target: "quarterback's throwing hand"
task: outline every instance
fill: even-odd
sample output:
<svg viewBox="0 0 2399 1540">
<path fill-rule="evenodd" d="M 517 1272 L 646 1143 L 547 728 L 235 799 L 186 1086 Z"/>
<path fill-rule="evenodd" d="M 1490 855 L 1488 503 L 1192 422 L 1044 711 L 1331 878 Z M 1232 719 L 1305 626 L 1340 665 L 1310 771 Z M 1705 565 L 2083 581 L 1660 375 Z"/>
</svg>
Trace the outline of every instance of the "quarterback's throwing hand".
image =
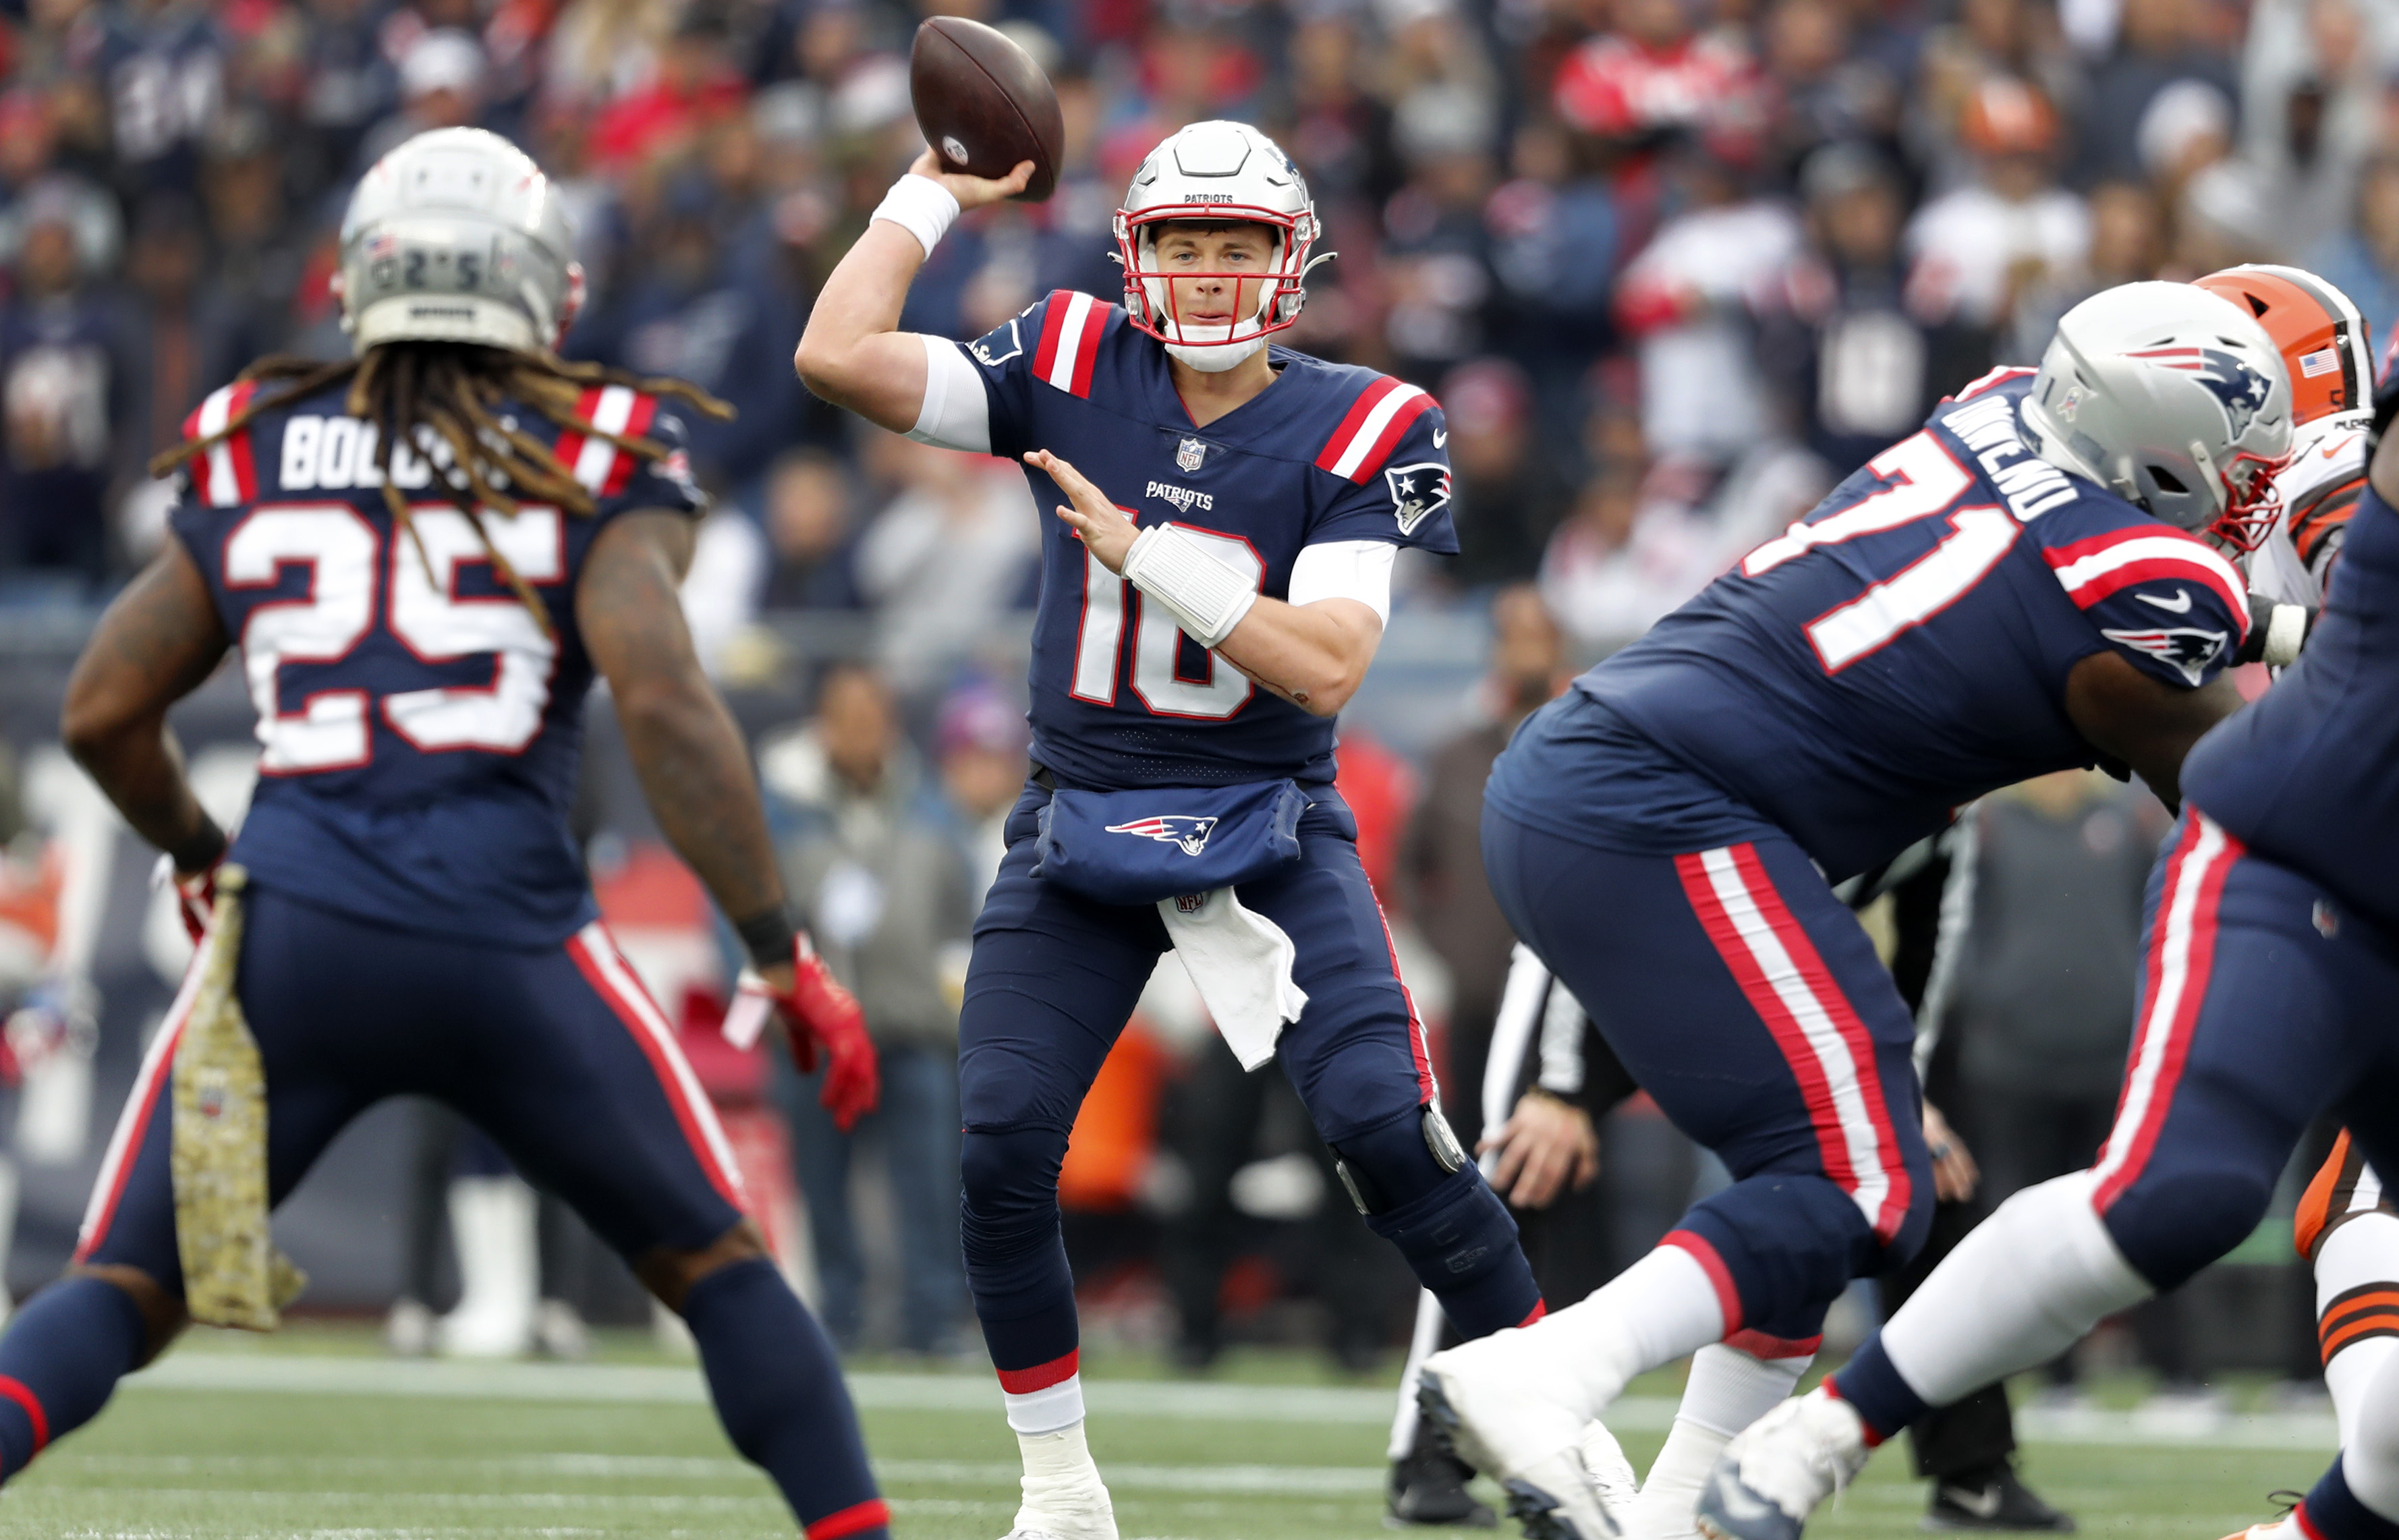
<svg viewBox="0 0 2399 1540">
<path fill-rule="evenodd" d="M 1131 519 L 1069 463 L 1047 451 L 1032 451 L 1023 455 L 1025 462 L 1048 475 L 1070 499 L 1072 507 L 1060 506 L 1055 512 L 1109 571 L 1119 574 L 1139 530 Z"/>
<path fill-rule="evenodd" d="M 793 963 L 744 979 L 742 988 L 751 989 L 752 978 L 770 998 L 785 1028 L 795 1064 L 804 1074 L 816 1071 L 820 1049 L 828 1065 L 819 1099 L 842 1132 L 847 1133 L 879 1101 L 879 1069 L 874 1050 L 868 1036 L 861 1006 L 803 939 L 797 945 Z"/>
<path fill-rule="evenodd" d="M 936 153 L 928 146 L 909 168 L 910 174 L 924 177 L 944 186 L 957 200 L 962 210 L 969 210 L 1002 201 L 1023 191 L 1036 168 L 1031 160 L 1019 162 L 1006 178 L 989 179 L 944 170 Z"/>
</svg>

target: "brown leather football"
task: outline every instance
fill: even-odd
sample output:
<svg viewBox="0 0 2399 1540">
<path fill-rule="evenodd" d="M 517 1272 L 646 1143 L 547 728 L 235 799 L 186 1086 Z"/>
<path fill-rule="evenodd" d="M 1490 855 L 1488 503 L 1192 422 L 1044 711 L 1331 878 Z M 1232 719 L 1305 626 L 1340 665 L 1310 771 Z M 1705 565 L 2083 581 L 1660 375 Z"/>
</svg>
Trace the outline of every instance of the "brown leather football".
<svg viewBox="0 0 2399 1540">
<path fill-rule="evenodd" d="M 1064 127 L 1059 102 L 1050 82 L 1026 51 L 1002 33 L 983 23 L 958 17 L 936 16 L 921 23 L 914 38 L 910 73 L 912 101 L 919 127 L 945 169 L 988 178 L 1005 177 L 1020 160 L 1034 160 L 1035 171 L 1020 200 L 1040 202 L 1053 193 L 1064 149 Z"/>
</svg>

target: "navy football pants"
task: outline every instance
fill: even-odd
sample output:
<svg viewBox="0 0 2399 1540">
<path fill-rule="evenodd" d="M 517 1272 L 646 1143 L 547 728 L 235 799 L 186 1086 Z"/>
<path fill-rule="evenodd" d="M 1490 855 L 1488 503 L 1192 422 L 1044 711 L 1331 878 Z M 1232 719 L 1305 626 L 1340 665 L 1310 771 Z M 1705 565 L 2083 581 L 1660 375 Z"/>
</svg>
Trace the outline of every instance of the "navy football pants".
<svg viewBox="0 0 2399 1540">
<path fill-rule="evenodd" d="M 2094 1203 L 2125 1259 L 2160 1291 L 2174 1288 L 2254 1232 L 2305 1127 L 2327 1110 L 2340 1116 L 2379 1170 L 2399 1170 L 2399 1037 L 2392 1034 L 2392 1004 L 2399 999 L 2399 942 L 2297 871 L 2255 856 L 2197 811 L 2188 811 L 2149 880 L 2136 1032 L 2115 1127 L 2094 1167 Z"/>
<path fill-rule="evenodd" d="M 413 1093 L 448 1103 L 495 1140 L 527 1178 L 570 1202 L 607 1244 L 630 1262 L 654 1249 L 701 1250 L 742 1219 L 736 1168 L 712 1108 L 662 1017 L 598 923 L 547 952 L 488 948 L 377 927 L 254 888 L 248 893 L 237 985 L 244 1012 L 261 1051 L 268 1091 L 268 1176 L 271 1202 L 281 1203 L 336 1135 L 358 1114 L 385 1097 Z M 135 1267 L 175 1293 L 182 1290 L 169 1168 L 169 1069 L 197 969 L 152 1041 L 101 1169 L 78 1245 L 77 1261 Z"/>
<path fill-rule="evenodd" d="M 1078 1109 L 1170 941 L 1154 907 L 1097 904 L 1034 876 L 1036 814 L 1048 793 L 1032 788 L 1009 820 L 1009 850 L 977 922 L 961 1019 L 959 1068 L 963 1121 L 961 1235 L 969 1282 L 996 1370 L 1010 1395 L 1042 1392 L 1076 1373 L 1078 1337 L 1071 1277 L 1059 1229 L 1056 1180 Z M 1298 824 L 1302 856 L 1268 878 L 1240 886 L 1241 903 L 1281 925 L 1295 945 L 1294 977 L 1309 1002 L 1281 1036 L 1277 1057 L 1326 1142 L 1391 1204 L 1367 1223 L 1396 1244 L 1437 1294 L 1468 1336 L 1519 1323 L 1539 1310 L 1539 1299 L 1504 1209 L 1470 1163 L 1453 1177 L 1434 1164 L 1421 1135 L 1421 1109 L 1437 1095 L 1423 1033 L 1399 978 L 1387 927 L 1356 851 L 1354 821 L 1335 798 L 1315 801 Z M 1437 1229 L 1470 1239 L 1471 1257 L 1419 1230 L 1389 1222 L 1420 1200 L 1446 1212 Z"/>
<path fill-rule="evenodd" d="M 1823 1312 L 1854 1277 L 1876 1275 L 1912 1257 L 1929 1228 L 1933 1195 L 1913 1064 L 1914 1020 L 1863 928 L 1796 843 L 1779 836 L 1682 855 L 1634 855 L 1605 850 L 1523 826 L 1486 805 L 1482 844 L 1491 886 L 1513 928 L 1580 1000 L 1628 1071 L 1682 1132 L 1717 1153 L 1736 1182 L 1693 1208 L 1667 1240 L 1692 1252 L 1715 1282 L 1730 1336 L 1744 1331 L 1802 1344 L 1820 1335 Z"/>
</svg>

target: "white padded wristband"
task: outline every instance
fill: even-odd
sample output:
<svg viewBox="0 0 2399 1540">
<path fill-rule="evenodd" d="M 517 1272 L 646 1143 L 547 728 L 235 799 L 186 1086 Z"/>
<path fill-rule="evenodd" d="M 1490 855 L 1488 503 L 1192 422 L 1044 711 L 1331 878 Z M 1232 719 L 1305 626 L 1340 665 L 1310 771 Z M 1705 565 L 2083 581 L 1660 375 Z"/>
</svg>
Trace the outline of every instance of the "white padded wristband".
<svg viewBox="0 0 2399 1540">
<path fill-rule="evenodd" d="M 2309 614 L 2304 606 L 2294 604 L 2276 604 L 2270 613 L 2261 655 L 2263 662 L 2271 667 L 2287 667 L 2298 658 L 2306 634 Z"/>
<path fill-rule="evenodd" d="M 1174 525 L 1165 523 L 1143 531 L 1136 537 L 1124 561 L 1123 575 L 1144 593 L 1163 605 L 1185 632 L 1209 648 L 1218 646 L 1237 627 L 1258 597 L 1250 582 L 1207 550 L 1200 540 Z"/>
<path fill-rule="evenodd" d="M 897 223 L 915 237 L 928 257 L 961 211 L 961 205 L 947 188 L 930 179 L 911 173 L 900 177 L 870 217 Z"/>
</svg>

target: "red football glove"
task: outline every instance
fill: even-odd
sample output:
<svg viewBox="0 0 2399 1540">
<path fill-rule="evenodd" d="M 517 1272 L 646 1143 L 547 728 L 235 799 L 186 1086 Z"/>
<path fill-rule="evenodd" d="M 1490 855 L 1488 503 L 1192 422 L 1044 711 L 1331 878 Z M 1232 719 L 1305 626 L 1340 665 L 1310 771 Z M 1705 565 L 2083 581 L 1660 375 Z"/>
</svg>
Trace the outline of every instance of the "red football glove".
<svg viewBox="0 0 2399 1540">
<path fill-rule="evenodd" d="M 178 914 L 190 939 L 197 947 L 203 939 L 212 917 L 216 893 L 216 874 L 224 860 L 222 856 L 198 875 L 187 878 L 178 876 L 171 857 L 162 854 L 153 871 L 153 887 L 170 887 L 176 896 Z"/>
<path fill-rule="evenodd" d="M 816 1071 L 820 1048 L 828 1065 L 819 1100 L 847 1134 L 879 1101 L 879 1065 L 856 997 L 837 981 L 803 935 L 794 947 L 794 986 L 787 993 L 775 991 L 761 976 L 744 971 L 738 993 L 771 1006 L 785 1028 L 793 1060 L 803 1074 Z M 754 1040 L 755 1028 L 748 1021 L 747 1001 L 738 1000 L 725 1020 L 725 1034 L 740 1047 Z"/>
</svg>

